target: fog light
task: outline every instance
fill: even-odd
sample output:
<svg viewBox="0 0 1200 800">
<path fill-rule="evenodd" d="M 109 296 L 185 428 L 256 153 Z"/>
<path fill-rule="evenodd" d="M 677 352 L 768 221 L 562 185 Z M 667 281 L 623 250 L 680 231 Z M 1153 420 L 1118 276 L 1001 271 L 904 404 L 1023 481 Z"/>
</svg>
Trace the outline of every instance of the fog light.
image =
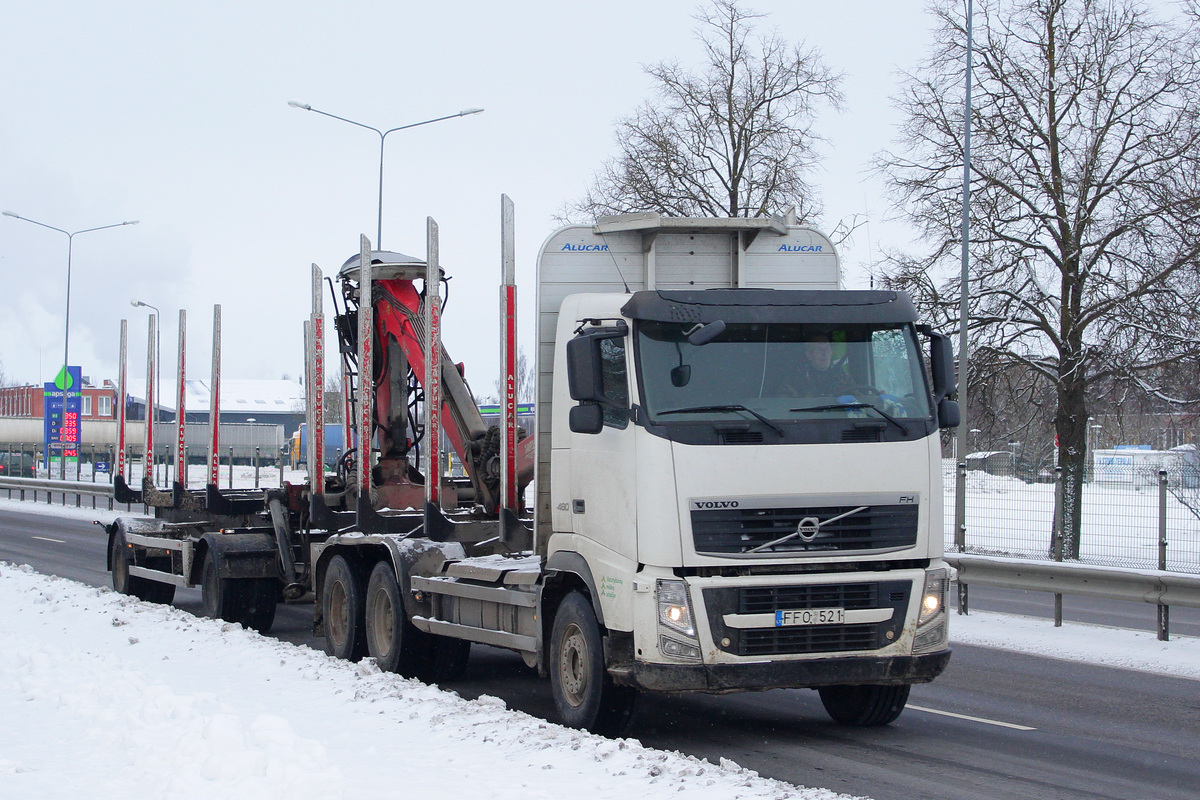
<svg viewBox="0 0 1200 800">
<path fill-rule="evenodd" d="M 686 644 L 665 636 L 660 636 L 660 648 L 664 655 L 680 658 L 696 660 L 700 659 L 700 652 L 698 647 L 694 645 Z"/>
<path fill-rule="evenodd" d="M 947 628 L 946 619 L 918 632 L 914 638 L 913 650 L 914 654 L 943 649 L 945 645 L 947 636 Z"/>
</svg>

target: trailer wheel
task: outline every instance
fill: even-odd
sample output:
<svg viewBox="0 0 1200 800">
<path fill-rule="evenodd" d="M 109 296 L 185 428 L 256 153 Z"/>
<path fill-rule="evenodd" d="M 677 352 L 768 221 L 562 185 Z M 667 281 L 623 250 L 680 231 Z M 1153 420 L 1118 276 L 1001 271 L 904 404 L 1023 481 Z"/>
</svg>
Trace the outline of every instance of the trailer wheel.
<svg viewBox="0 0 1200 800">
<path fill-rule="evenodd" d="M 614 736 L 622 732 L 632 720 L 637 693 L 633 688 L 614 685 L 605 668 L 602 640 L 598 623 L 590 601 L 578 591 L 572 591 L 557 608 L 551 639 L 551 663 L 550 674 L 552 693 L 558 713 L 564 724 L 570 727 L 583 728 L 602 735 Z"/>
<path fill-rule="evenodd" d="M 202 592 L 202 612 L 205 617 L 223 620 L 240 624 L 244 622 L 248 605 L 243 581 L 227 579 L 220 576 L 213 551 L 211 549 L 206 552 L 202 568 L 201 588 Z"/>
<path fill-rule="evenodd" d="M 839 724 L 860 727 L 869 727 L 886 725 L 896 720 L 904 709 L 910 693 L 910 685 L 843 685 L 823 687 L 818 689 L 822 703 L 832 719 Z"/>
<path fill-rule="evenodd" d="M 367 652 L 382 670 L 398 673 L 408 677 L 416 677 L 419 671 L 421 653 L 418 641 L 420 633 L 407 619 L 395 574 L 390 564 L 380 561 L 374 568 L 370 576 L 366 593 L 364 622 Z"/>
<path fill-rule="evenodd" d="M 119 593 L 133 596 L 144 601 L 165 604 L 171 603 L 175 594 L 175 585 L 153 581 L 145 578 L 130 575 L 129 567 L 132 560 L 122 532 L 118 531 L 112 538 L 110 553 L 113 589 Z"/>
<path fill-rule="evenodd" d="M 364 606 L 361 586 L 349 564 L 342 555 L 332 557 L 327 570 L 321 599 L 325 633 L 325 651 L 332 656 L 351 661 L 359 661 L 366 653 L 366 641 L 364 619 Z"/>
<path fill-rule="evenodd" d="M 279 592 L 278 580 L 269 578 L 258 578 L 241 581 L 243 585 L 244 608 L 240 621 L 245 627 L 253 629 L 263 634 L 268 634 L 273 624 Z"/>
</svg>

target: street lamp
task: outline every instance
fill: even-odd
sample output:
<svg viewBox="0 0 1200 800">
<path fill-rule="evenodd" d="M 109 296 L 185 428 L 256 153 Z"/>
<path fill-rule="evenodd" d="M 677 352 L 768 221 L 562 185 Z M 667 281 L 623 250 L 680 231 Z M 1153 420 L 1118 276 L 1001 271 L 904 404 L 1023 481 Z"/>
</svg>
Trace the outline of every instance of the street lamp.
<svg viewBox="0 0 1200 800">
<path fill-rule="evenodd" d="M 484 112 L 484 108 L 468 108 L 453 114 L 383 130 L 349 119 L 316 109 L 310 105 L 294 101 L 288 101 L 288 106 L 316 113 L 373 131 L 379 135 L 380 139 L 378 199 L 378 216 L 376 244 L 376 249 L 382 249 L 381 240 L 384 163 L 384 144 L 387 135 L 397 131 L 464 116 Z"/>
<path fill-rule="evenodd" d="M 143 307 L 152 309 L 155 317 L 155 332 L 156 336 L 155 349 L 155 366 L 152 378 L 155 382 L 154 391 L 154 430 L 158 430 L 160 426 L 160 414 L 159 410 L 161 402 L 161 315 L 156 306 L 134 299 L 130 301 L 133 307 Z M 151 454 L 147 463 L 153 464 L 153 458 Z M 146 411 L 148 420 L 150 411 L 148 405 Z M 155 481 L 156 476 L 152 475 L 150 480 Z"/>
<path fill-rule="evenodd" d="M 4 210 L 3 215 L 24 221 L 62 233 L 68 237 L 68 255 L 66 279 L 66 291 L 64 333 L 63 382 L 63 399 L 65 412 L 66 400 L 70 390 L 69 363 L 69 327 L 71 267 L 73 247 L 73 237 L 78 234 L 118 227 L 138 224 L 138 220 L 127 221 L 70 232 L 63 229 L 30 219 L 11 211 Z M 65 454 L 60 453 L 61 479 L 65 480 L 66 460 Z"/>
</svg>

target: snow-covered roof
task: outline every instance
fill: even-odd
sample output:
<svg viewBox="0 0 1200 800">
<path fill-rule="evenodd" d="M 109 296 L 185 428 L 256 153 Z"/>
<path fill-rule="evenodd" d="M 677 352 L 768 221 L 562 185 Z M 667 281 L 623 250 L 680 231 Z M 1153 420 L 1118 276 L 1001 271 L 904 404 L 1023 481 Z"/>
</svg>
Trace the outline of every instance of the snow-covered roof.
<svg viewBox="0 0 1200 800">
<path fill-rule="evenodd" d="M 229 379 L 221 380 L 220 391 L 220 412 L 276 414 L 288 414 L 303 410 L 305 402 L 304 387 L 296 380 Z M 210 382 L 206 379 L 186 379 L 185 384 L 184 410 L 191 412 L 207 412 L 210 405 Z M 177 384 L 174 376 L 168 378 L 164 376 L 159 385 L 160 396 L 158 406 L 164 410 L 175 411 L 177 398 Z M 136 402 L 145 403 L 145 378 L 128 380 L 127 392 Z"/>
</svg>

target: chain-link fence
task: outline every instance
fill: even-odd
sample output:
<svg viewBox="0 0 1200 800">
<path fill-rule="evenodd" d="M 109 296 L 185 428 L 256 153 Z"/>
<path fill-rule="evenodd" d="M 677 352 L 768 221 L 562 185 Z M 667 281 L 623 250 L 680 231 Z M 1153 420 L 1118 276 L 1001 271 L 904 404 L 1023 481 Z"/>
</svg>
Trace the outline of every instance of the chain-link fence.
<svg viewBox="0 0 1200 800">
<path fill-rule="evenodd" d="M 1090 564 L 1148 569 L 1166 568 L 1171 571 L 1200 573 L 1200 471 L 1186 464 L 1166 470 L 1139 467 L 1119 476 L 1090 475 L 1083 488 L 1079 562 Z M 1055 474 L 1048 470 L 1025 474 L 997 458 L 991 463 L 968 463 L 965 469 L 948 459 L 943 460 L 945 541 L 947 551 L 1053 560 L 1057 510 Z M 963 485 L 966 511 L 964 547 L 955 545 L 955 505 L 958 488 Z M 1165 539 L 1165 559 L 1160 560 L 1163 550 L 1159 542 Z M 966 480 L 959 481 L 960 468 Z"/>
</svg>

